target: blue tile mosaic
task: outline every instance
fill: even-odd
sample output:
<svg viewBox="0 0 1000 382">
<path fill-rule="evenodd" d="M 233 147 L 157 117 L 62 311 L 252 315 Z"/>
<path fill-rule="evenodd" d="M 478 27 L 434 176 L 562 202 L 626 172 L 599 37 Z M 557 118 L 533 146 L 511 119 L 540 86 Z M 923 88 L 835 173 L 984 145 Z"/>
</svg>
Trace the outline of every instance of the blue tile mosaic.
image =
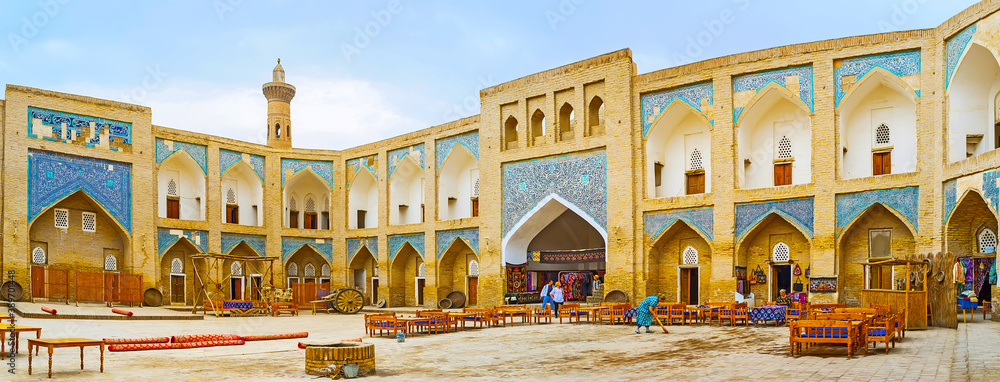
<svg viewBox="0 0 1000 382">
<path fill-rule="evenodd" d="M 478 131 L 474 131 L 467 133 L 441 139 L 436 141 L 436 149 L 435 153 L 437 169 L 440 169 L 446 159 L 451 152 L 457 145 L 461 145 L 468 149 L 477 160 L 479 159 L 479 136 Z"/>
<path fill-rule="evenodd" d="M 973 24 L 958 34 L 946 41 L 946 90 L 949 85 L 955 71 L 976 30 L 978 24 Z"/>
<path fill-rule="evenodd" d="M 172 155 L 178 151 L 183 151 L 202 168 L 203 173 L 207 174 L 207 147 L 203 145 L 194 144 L 183 142 L 174 141 L 168 146 L 167 141 L 157 137 L 155 141 L 156 162 L 161 163 Z"/>
<path fill-rule="evenodd" d="M 735 208 L 735 221 L 736 241 L 740 240 L 761 221 L 772 213 L 779 215 L 803 230 L 808 238 L 813 238 L 814 202 L 813 198 L 795 199 L 745 204 L 738 204 Z"/>
<path fill-rule="evenodd" d="M 351 159 L 346 162 L 346 171 L 348 179 L 347 188 L 350 189 L 350 182 L 354 179 L 356 174 L 363 168 L 367 168 L 374 177 L 377 182 L 378 178 L 377 166 L 378 160 L 378 154 L 373 154 L 373 155 L 364 157 Z M 368 160 L 369 157 L 374 157 L 373 164 L 369 167 Z"/>
<path fill-rule="evenodd" d="M 389 159 L 388 166 L 388 176 L 390 180 L 395 169 L 401 160 L 408 155 L 415 160 L 416 160 L 422 171 L 424 168 L 424 156 L 425 152 L 423 143 L 390 151 L 387 154 Z"/>
<path fill-rule="evenodd" d="M 436 232 L 437 259 L 440 259 L 445 251 L 449 248 L 455 240 L 463 239 L 468 246 L 472 249 L 475 254 L 479 255 L 479 232 L 478 228 L 473 228 L 471 229 L 440 231 Z"/>
<path fill-rule="evenodd" d="M 332 262 L 332 241 L 328 239 L 303 238 L 299 237 L 282 237 L 282 261 L 283 263 L 289 259 L 297 250 L 303 246 L 308 245 L 322 255 L 328 262 Z"/>
<path fill-rule="evenodd" d="M 157 228 L 158 256 L 162 257 L 165 253 L 169 249 L 182 238 L 186 240 L 197 248 L 203 253 L 208 252 L 208 231 L 194 231 L 174 230 L 162 228 Z"/>
<path fill-rule="evenodd" d="M 241 242 L 245 242 L 249 246 L 260 256 L 266 256 L 266 237 L 258 235 L 250 235 L 227 233 L 221 233 L 221 244 L 222 254 L 229 254 L 235 246 Z"/>
<path fill-rule="evenodd" d="M 982 176 L 983 184 L 983 196 L 989 205 L 995 211 L 1000 211 L 1000 191 L 997 184 L 998 176 L 998 170 L 985 171 Z"/>
<path fill-rule="evenodd" d="M 860 81 L 868 72 L 877 67 L 885 70 L 899 77 L 919 74 L 921 69 L 921 58 L 919 50 L 908 51 L 876 55 L 844 59 L 840 61 L 840 66 L 834 69 L 835 107 L 839 105 L 845 94 L 842 83 L 842 76 L 855 76 L 855 81 Z"/>
<path fill-rule="evenodd" d="M 954 178 L 943 183 L 943 222 L 947 222 L 951 212 L 955 209 L 957 202 L 957 181 Z"/>
<path fill-rule="evenodd" d="M 28 107 L 27 116 L 28 137 L 35 139 L 42 139 L 55 142 L 70 143 L 86 133 L 84 145 L 88 147 L 97 147 L 100 143 L 100 134 L 107 129 L 109 139 L 113 141 L 116 137 L 120 143 L 132 145 L 131 123 L 111 120 L 97 117 L 85 116 L 63 112 L 32 107 Z M 54 136 L 40 137 L 33 131 L 34 119 L 39 119 L 44 126 L 51 128 Z"/>
<path fill-rule="evenodd" d="M 310 169 L 315 173 L 332 188 L 333 186 L 333 171 L 331 162 L 313 161 L 290 159 L 283 159 L 281 161 L 282 168 L 281 173 L 282 186 L 284 186 L 286 179 L 286 170 L 292 170 L 293 176 L 299 172 L 306 169 Z"/>
<path fill-rule="evenodd" d="M 36 150 L 28 150 L 28 221 L 33 220 L 47 208 L 78 190 L 82 190 L 107 211 L 127 232 L 131 235 L 131 164 Z"/>
<path fill-rule="evenodd" d="M 675 221 L 682 221 L 705 236 L 710 241 L 714 241 L 714 208 L 712 207 L 689 209 L 647 213 L 644 216 L 644 231 L 646 238 L 648 244 L 654 243 Z"/>
<path fill-rule="evenodd" d="M 709 105 L 713 105 L 713 83 L 711 81 L 702 83 L 684 86 L 645 94 L 641 95 L 643 136 L 647 135 L 652 126 L 653 122 L 673 101 L 678 100 L 686 103 L 700 112 L 705 112 L 701 107 L 702 102 L 706 102 Z"/>
<path fill-rule="evenodd" d="M 348 263 L 359 252 L 362 247 L 366 247 L 375 259 L 378 259 L 378 242 L 377 237 L 370 237 L 366 238 L 357 238 L 347 239 L 347 257 Z"/>
<path fill-rule="evenodd" d="M 555 194 L 569 202 L 588 215 L 606 231 L 607 227 L 607 162 L 605 149 L 504 164 L 502 168 L 502 223 L 504 237 L 531 210 L 546 197 Z"/>
<path fill-rule="evenodd" d="M 836 226 L 838 235 L 856 218 L 874 204 L 879 203 L 894 210 L 904 217 L 916 230 L 918 226 L 919 202 L 919 187 L 908 187 L 904 188 L 886 189 L 836 195 Z"/>
<path fill-rule="evenodd" d="M 220 174 L 224 174 L 228 169 L 243 159 L 243 153 L 224 149 L 219 149 L 220 163 Z M 264 157 L 256 155 L 246 154 L 247 158 L 246 162 L 251 167 L 261 180 L 262 184 L 264 183 L 265 161 Z"/>
<path fill-rule="evenodd" d="M 793 67 L 741 75 L 733 77 L 733 93 L 750 90 L 758 92 L 770 83 L 773 82 L 787 89 L 786 78 L 790 76 L 798 76 L 799 84 L 799 98 L 808 106 L 810 111 L 814 111 L 813 92 L 813 74 L 811 65 Z M 741 114 L 744 108 L 749 104 L 742 107 L 734 108 L 734 121 L 738 121 Z"/>
<path fill-rule="evenodd" d="M 410 243 L 415 249 L 421 257 L 424 257 L 425 242 L 423 233 L 418 233 L 416 234 L 412 234 L 388 236 L 388 244 L 389 250 L 388 254 L 390 262 L 399 251 L 405 243 Z"/>
</svg>

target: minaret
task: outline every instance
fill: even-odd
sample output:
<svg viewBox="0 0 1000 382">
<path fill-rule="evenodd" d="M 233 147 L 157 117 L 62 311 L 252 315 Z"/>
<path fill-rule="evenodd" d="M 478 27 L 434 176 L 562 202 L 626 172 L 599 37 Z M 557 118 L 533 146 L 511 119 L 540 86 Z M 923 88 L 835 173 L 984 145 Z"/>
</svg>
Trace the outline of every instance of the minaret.
<svg viewBox="0 0 1000 382">
<path fill-rule="evenodd" d="M 285 73 L 278 58 L 278 63 L 273 72 L 273 81 L 263 85 L 263 93 L 267 99 L 268 103 L 267 128 L 268 134 L 267 145 L 271 147 L 280 148 L 291 148 L 290 109 L 290 103 L 295 94 L 296 90 L 294 86 L 285 83 Z"/>
</svg>

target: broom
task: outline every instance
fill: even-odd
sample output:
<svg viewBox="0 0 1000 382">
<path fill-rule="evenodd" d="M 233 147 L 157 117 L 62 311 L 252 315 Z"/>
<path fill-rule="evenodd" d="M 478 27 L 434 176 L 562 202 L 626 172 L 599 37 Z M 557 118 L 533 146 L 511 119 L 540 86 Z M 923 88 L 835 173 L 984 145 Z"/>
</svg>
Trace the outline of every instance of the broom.
<svg viewBox="0 0 1000 382">
<path fill-rule="evenodd" d="M 650 307 L 649 310 L 653 317 L 664 332 L 665 333 L 669 333 L 669 331 L 667 330 L 659 319 L 657 314 L 655 312 L 655 307 Z"/>
</svg>

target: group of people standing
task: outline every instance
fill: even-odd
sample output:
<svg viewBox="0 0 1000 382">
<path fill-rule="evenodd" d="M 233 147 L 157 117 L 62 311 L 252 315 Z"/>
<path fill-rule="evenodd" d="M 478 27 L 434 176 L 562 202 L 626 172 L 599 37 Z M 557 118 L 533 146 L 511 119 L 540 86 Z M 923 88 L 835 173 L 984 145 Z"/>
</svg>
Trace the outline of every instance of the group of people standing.
<svg viewBox="0 0 1000 382">
<path fill-rule="evenodd" d="M 559 318 L 559 307 L 565 302 L 564 295 L 560 282 L 549 281 L 547 284 L 542 287 L 540 294 L 542 297 L 542 308 L 544 309 L 548 303 L 551 308 L 555 317 Z"/>
</svg>

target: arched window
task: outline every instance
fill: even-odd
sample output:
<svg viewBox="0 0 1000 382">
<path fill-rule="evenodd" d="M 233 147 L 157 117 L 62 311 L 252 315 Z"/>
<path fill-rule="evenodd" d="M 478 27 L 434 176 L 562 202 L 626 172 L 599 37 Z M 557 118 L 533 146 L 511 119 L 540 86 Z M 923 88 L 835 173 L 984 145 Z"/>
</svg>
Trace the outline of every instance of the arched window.
<svg viewBox="0 0 1000 382">
<path fill-rule="evenodd" d="M 569 140 L 573 138 L 574 111 L 572 106 L 568 103 L 564 103 L 559 112 L 559 124 L 558 131 L 560 140 Z"/>
<path fill-rule="evenodd" d="M 778 143 L 778 147 L 777 158 L 782 159 L 792 158 L 792 147 L 790 139 L 786 136 L 782 136 Z"/>
<path fill-rule="evenodd" d="M 171 265 L 171 273 L 175 274 L 179 274 L 183 273 L 183 263 L 181 259 L 180 258 L 176 258 L 172 260 Z"/>
<path fill-rule="evenodd" d="M 323 264 L 321 267 L 321 276 L 328 277 L 330 276 L 330 268 L 328 264 Z"/>
<path fill-rule="evenodd" d="M 545 134 L 546 125 L 545 127 L 545 117 L 544 113 L 540 110 L 536 110 L 533 114 L 531 120 L 531 134 L 533 138 L 543 137 Z M 543 140 L 537 143 L 545 142 Z"/>
<path fill-rule="evenodd" d="M 888 145 L 891 143 L 890 136 L 890 130 L 888 126 L 883 123 L 876 127 L 874 137 L 875 135 L 875 146 L 881 146 Z"/>
<path fill-rule="evenodd" d="M 418 277 L 425 277 L 426 271 L 424 262 L 418 265 Z"/>
<path fill-rule="evenodd" d="M 234 261 L 231 265 L 231 267 L 230 271 L 232 276 L 242 276 L 243 274 L 243 270 L 242 263 L 238 261 Z"/>
<path fill-rule="evenodd" d="M 788 262 L 790 259 L 790 249 L 788 245 L 783 242 L 779 242 L 773 247 L 772 252 L 772 262 Z"/>
<path fill-rule="evenodd" d="M 32 262 L 36 264 L 46 264 L 46 255 L 45 250 L 40 247 L 35 247 L 32 252 Z"/>
<path fill-rule="evenodd" d="M 234 189 L 230 187 L 227 191 L 227 203 L 230 204 L 236 204 L 237 202 L 236 194 Z"/>
<path fill-rule="evenodd" d="M 518 140 L 518 123 L 517 119 L 510 115 L 504 123 L 504 137 L 505 149 L 516 149 Z"/>
<path fill-rule="evenodd" d="M 479 265 L 477 261 L 475 260 L 471 260 L 469 264 L 468 273 L 469 276 L 478 276 L 479 274 Z"/>
<path fill-rule="evenodd" d="M 289 263 L 287 270 L 288 276 L 297 276 L 298 274 L 298 267 L 296 263 Z"/>
<path fill-rule="evenodd" d="M 589 112 L 588 125 L 593 127 L 594 126 L 598 126 L 603 124 L 604 117 L 603 108 L 604 107 L 603 100 L 599 96 L 595 96 L 590 103 L 589 108 Z"/>
<path fill-rule="evenodd" d="M 703 169 L 702 156 L 701 152 L 695 147 L 690 154 L 689 162 L 690 170 L 699 170 Z"/>
<path fill-rule="evenodd" d="M 275 126 L 275 136 L 278 138 L 282 137 L 281 136 L 281 129 L 280 124 L 276 123 Z"/>
<path fill-rule="evenodd" d="M 988 228 L 984 228 L 980 233 L 978 238 L 979 240 L 979 252 L 984 253 L 991 253 L 995 252 L 997 244 L 997 237 L 994 231 Z"/>
<path fill-rule="evenodd" d="M 315 202 L 313 198 L 307 198 L 305 202 L 305 208 L 306 212 L 315 212 Z"/>
<path fill-rule="evenodd" d="M 105 271 L 117 271 L 117 260 L 115 256 L 113 255 L 108 255 L 105 259 Z"/>
<path fill-rule="evenodd" d="M 684 265 L 691 265 L 698 264 L 699 259 L 698 256 L 698 251 L 691 246 L 687 246 L 684 250 L 682 254 L 683 262 Z"/>
<path fill-rule="evenodd" d="M 315 268 L 313 264 L 309 263 L 304 267 L 304 276 L 307 277 L 311 277 L 315 276 Z"/>
<path fill-rule="evenodd" d="M 178 196 L 178 192 L 177 185 L 176 181 L 174 179 L 170 179 L 167 185 L 167 195 L 170 196 Z"/>
</svg>

